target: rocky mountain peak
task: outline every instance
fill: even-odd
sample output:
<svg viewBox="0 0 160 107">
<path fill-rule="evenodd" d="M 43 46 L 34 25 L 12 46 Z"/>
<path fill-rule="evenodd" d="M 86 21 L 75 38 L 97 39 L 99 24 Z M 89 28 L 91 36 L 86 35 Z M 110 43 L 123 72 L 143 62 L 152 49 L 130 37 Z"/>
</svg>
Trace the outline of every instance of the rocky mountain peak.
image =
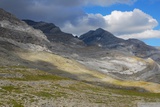
<svg viewBox="0 0 160 107">
<path fill-rule="evenodd" d="M 94 31 L 90 31 L 80 36 L 79 38 L 84 41 L 87 45 L 96 45 L 104 47 L 109 46 L 107 45 L 118 43 L 123 41 L 125 41 L 121 39 L 116 37 L 112 34 L 110 32 L 103 30 L 105 29 L 99 28 Z"/>
<path fill-rule="evenodd" d="M 96 36 L 98 37 L 107 36 L 112 36 L 114 35 L 109 32 L 104 30 L 105 29 L 99 28 L 95 30 L 90 30 L 90 31 L 84 34 L 79 37 L 81 39 L 83 39 Z M 106 35 L 103 34 L 108 34 Z"/>
<path fill-rule="evenodd" d="M 99 28 L 94 31 L 98 33 L 103 33 L 107 31 L 103 30 L 105 29 Z"/>
</svg>

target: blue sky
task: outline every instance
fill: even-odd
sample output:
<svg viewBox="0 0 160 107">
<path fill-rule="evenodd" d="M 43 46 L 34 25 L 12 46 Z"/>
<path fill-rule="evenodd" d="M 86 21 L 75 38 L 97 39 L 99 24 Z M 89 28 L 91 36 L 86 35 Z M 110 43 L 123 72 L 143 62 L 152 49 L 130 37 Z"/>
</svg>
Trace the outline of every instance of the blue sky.
<svg viewBox="0 0 160 107">
<path fill-rule="evenodd" d="M 37 21 L 44 21 L 48 22 L 53 23 L 58 26 L 64 31 L 78 36 L 90 30 L 94 30 L 98 28 L 102 28 L 112 33 L 116 36 L 124 39 L 135 38 L 142 40 L 146 43 L 153 46 L 160 46 L 160 16 L 159 18 L 160 7 L 159 9 L 160 0 L 0 0 L 0 7 L 10 12 L 16 16 L 21 19 L 31 19 Z"/>
<path fill-rule="evenodd" d="M 160 21 L 159 13 L 160 11 L 159 4 L 160 6 L 160 0 L 137 0 L 136 2 L 131 5 L 121 4 L 116 4 L 109 6 L 106 7 L 102 6 L 92 6 L 84 7 L 82 8 L 86 11 L 84 12 L 91 13 L 100 13 L 104 15 L 110 14 L 111 12 L 115 10 L 126 11 L 131 11 L 136 8 L 137 8 L 150 15 L 155 18 L 159 23 Z M 159 26 L 156 28 L 160 28 Z"/>
<path fill-rule="evenodd" d="M 136 8 L 141 10 L 146 13 L 150 15 L 158 21 L 158 23 L 160 23 L 160 19 L 159 15 L 160 17 L 159 11 L 160 13 L 159 3 L 160 5 L 160 0 L 137 0 L 136 2 L 131 5 L 121 4 L 116 4 L 112 5 L 105 7 L 107 6 L 93 6 L 83 7 L 84 11 L 87 13 L 95 13 L 93 14 L 99 13 L 103 15 L 111 14 L 111 12 L 115 10 L 122 11 L 131 11 L 135 9 Z M 156 46 L 160 46 L 160 38 L 151 38 L 147 39 L 140 39 L 149 45 Z M 159 30 L 160 29 L 160 25 L 158 25 L 152 29 L 157 30 Z"/>
</svg>

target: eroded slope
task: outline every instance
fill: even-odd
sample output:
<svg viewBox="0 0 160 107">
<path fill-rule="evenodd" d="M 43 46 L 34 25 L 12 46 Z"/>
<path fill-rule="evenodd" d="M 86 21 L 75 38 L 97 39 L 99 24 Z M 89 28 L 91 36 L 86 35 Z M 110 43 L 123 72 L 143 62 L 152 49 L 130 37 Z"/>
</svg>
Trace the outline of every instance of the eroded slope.
<svg viewBox="0 0 160 107">
<path fill-rule="evenodd" d="M 80 64 L 73 60 L 64 58 L 60 56 L 45 52 L 30 52 L 26 53 L 18 53 L 19 56 L 23 59 L 33 62 L 42 61 L 40 62 L 45 62 L 49 63 L 54 66 L 58 69 L 64 72 L 55 72 L 49 71 L 53 73 L 53 74 L 55 73 L 61 76 L 68 77 L 73 79 L 80 80 L 88 82 L 94 83 L 97 85 L 96 83 L 99 83 L 103 85 L 104 86 L 109 86 L 106 84 L 112 84 L 116 86 L 132 87 L 136 88 L 141 88 L 151 92 L 159 93 L 160 91 L 160 85 L 155 83 L 140 81 L 124 80 L 113 78 L 108 76 L 104 73 L 102 72 L 98 72 L 87 68 L 83 65 Z"/>
</svg>

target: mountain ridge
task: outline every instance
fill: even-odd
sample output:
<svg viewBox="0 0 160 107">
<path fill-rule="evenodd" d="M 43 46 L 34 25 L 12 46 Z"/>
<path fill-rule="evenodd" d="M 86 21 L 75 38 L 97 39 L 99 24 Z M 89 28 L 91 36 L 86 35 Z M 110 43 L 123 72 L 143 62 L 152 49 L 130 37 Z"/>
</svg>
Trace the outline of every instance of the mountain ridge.
<svg viewBox="0 0 160 107">
<path fill-rule="evenodd" d="M 95 45 L 99 47 L 102 47 L 104 49 L 116 49 L 121 51 L 125 51 L 132 54 L 133 55 L 140 57 L 144 57 L 148 56 L 152 54 L 152 50 L 154 54 L 155 52 L 159 51 L 154 47 L 147 45 L 143 42 L 137 39 L 130 39 L 126 40 L 119 38 L 118 38 L 111 33 L 102 29 L 103 28 L 98 28 L 98 29 L 90 31 L 80 36 L 79 38 L 84 41 L 87 45 L 91 46 Z M 148 52 L 151 51 L 151 53 Z"/>
<path fill-rule="evenodd" d="M 115 78 L 119 78 L 129 80 L 131 79 L 136 80 L 136 79 L 133 78 L 141 78 L 137 80 L 139 80 L 149 81 L 156 82 L 160 82 L 156 78 L 155 80 L 151 77 L 157 74 L 156 68 L 159 72 L 159 65 L 158 67 L 157 65 L 155 70 L 153 66 L 160 62 L 158 58 L 160 57 L 159 55 L 160 55 L 158 50 L 152 47 L 147 45 L 143 42 L 139 40 L 135 39 L 132 39 L 124 40 L 120 38 L 115 37 L 114 35 L 107 31 L 101 28 L 99 28 L 95 30 L 92 30 L 83 35 L 79 37 L 86 45 L 87 46 L 83 45 L 81 48 L 77 48 L 80 46 L 76 45 L 74 45 L 65 42 L 66 45 L 60 45 L 59 43 L 59 46 L 63 46 L 56 50 L 52 50 L 65 57 L 73 59 L 79 62 L 85 66 L 103 73 L 105 73 Z M 153 64 L 149 62 L 148 63 L 148 58 L 153 58 L 153 59 L 158 62 Z M 126 63 L 123 61 L 125 61 L 139 67 L 136 69 L 130 65 L 124 64 L 122 63 Z M 42 22 L 36 22 L 36 26 L 40 24 L 41 23 L 45 24 L 50 25 L 50 23 Z M 111 68 L 103 64 L 107 62 L 109 61 L 110 62 L 106 64 L 111 66 Z M 125 72 L 128 76 L 126 79 L 124 76 Z M 106 55 L 110 57 L 113 60 L 106 58 Z M 147 63 L 139 66 L 138 63 Z M 54 49 L 58 47 L 56 43 Z M 54 36 L 55 35 L 59 33 L 54 32 Z M 130 75 L 130 71 L 131 73 L 133 71 L 134 73 Z M 147 67 L 151 65 L 151 68 Z M 116 58 L 117 55 L 120 57 Z M 147 74 L 146 72 L 151 72 Z M 97 67 L 95 66 L 93 65 L 97 65 Z M 41 26 L 40 28 L 37 29 L 41 29 Z M 115 67 L 118 66 L 119 68 Z M 116 54 L 114 52 L 118 53 Z M 135 57 L 137 56 L 138 58 Z M 143 59 L 138 59 L 141 58 Z M 151 79 L 146 79 L 149 78 Z"/>
<path fill-rule="evenodd" d="M 74 45 L 79 44 L 84 45 L 83 41 L 80 40 L 75 37 L 71 34 L 67 33 L 61 31 L 59 27 L 58 27 L 52 23 L 47 23 L 42 21 L 38 22 L 37 22 L 30 20 L 22 20 L 25 22 L 29 25 L 36 29 L 38 29 L 42 31 L 47 37 L 47 39 L 51 42 L 55 42 L 59 43 L 58 42 L 66 44 L 70 44 Z"/>
</svg>

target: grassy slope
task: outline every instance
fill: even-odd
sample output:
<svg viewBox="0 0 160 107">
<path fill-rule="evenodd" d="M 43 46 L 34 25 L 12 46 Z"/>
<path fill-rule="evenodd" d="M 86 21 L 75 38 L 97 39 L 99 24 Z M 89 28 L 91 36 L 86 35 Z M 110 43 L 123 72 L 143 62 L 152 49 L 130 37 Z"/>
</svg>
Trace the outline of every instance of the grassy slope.
<svg viewBox="0 0 160 107">
<path fill-rule="evenodd" d="M 102 87 L 89 84 L 75 80 L 70 79 L 48 73 L 34 69 L 27 68 L 22 66 L 6 66 L 4 67 L 0 67 L 0 75 L 1 73 L 0 80 L 0 107 L 3 106 L 24 107 L 44 106 L 48 107 L 46 106 L 52 105 L 57 107 L 64 106 L 70 107 L 74 106 L 79 107 L 90 106 L 95 107 L 99 106 L 110 107 L 114 107 L 118 105 L 120 107 L 136 107 L 137 102 L 159 102 L 160 100 L 160 94 L 148 93 L 142 93 L 131 90 L 123 90 L 119 89 L 107 88 Z M 7 75 L 7 74 L 13 74 L 8 76 Z M 1 75 L 4 74 L 6 75 Z"/>
<path fill-rule="evenodd" d="M 30 52 L 26 53 L 18 53 L 19 56 L 23 59 L 34 62 L 39 61 L 41 61 L 49 63 L 52 65 L 57 67 L 57 69 L 61 70 L 68 73 L 69 74 L 68 77 L 89 82 L 100 82 L 112 84 L 120 86 L 131 87 L 137 87 L 142 88 L 148 91 L 155 93 L 160 93 L 160 85 L 155 83 L 146 82 L 140 81 L 123 81 L 112 78 L 105 75 L 99 72 L 93 71 L 92 71 L 88 69 L 82 65 L 73 60 L 65 58 L 62 57 L 57 55 L 45 52 Z M 53 73 L 55 72 L 53 71 L 52 71 Z"/>
</svg>

